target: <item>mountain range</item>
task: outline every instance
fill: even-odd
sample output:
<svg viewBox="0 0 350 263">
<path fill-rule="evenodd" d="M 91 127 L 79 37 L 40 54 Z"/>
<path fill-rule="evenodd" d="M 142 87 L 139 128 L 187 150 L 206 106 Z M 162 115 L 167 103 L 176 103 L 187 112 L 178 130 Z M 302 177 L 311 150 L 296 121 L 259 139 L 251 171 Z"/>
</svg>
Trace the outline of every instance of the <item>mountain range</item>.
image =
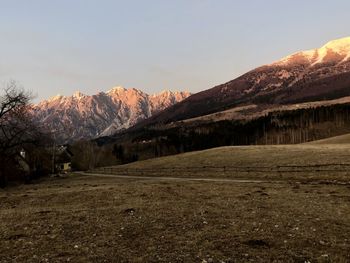
<svg viewBox="0 0 350 263">
<path fill-rule="evenodd" d="M 258 111 L 262 106 L 265 110 L 270 107 L 276 108 L 276 105 L 287 105 L 315 101 L 319 101 L 336 99 L 350 95 L 350 37 L 347 37 L 329 42 L 320 48 L 295 53 L 271 64 L 259 67 L 233 80 L 215 87 L 211 89 L 200 92 L 191 96 L 187 99 L 159 113 L 137 125 L 138 127 L 158 123 L 167 123 L 179 121 L 228 110 L 251 105 L 260 107 L 255 107 Z"/>
<path fill-rule="evenodd" d="M 82 139 L 90 139 L 98 137 L 111 135 L 121 130 L 126 129 L 162 110 L 177 103 L 191 95 L 187 91 L 179 92 L 164 91 L 158 94 L 153 95 L 149 95 L 137 89 L 126 89 L 122 87 L 116 87 L 106 92 L 101 92 L 93 96 L 85 95 L 78 91 L 71 96 L 64 96 L 58 95 L 48 100 L 45 100 L 33 106 L 33 112 L 35 120 L 45 126 L 49 130 L 53 132 L 57 140 L 64 143 Z"/>
<path fill-rule="evenodd" d="M 88 96 L 77 92 L 71 97 L 57 96 L 35 105 L 33 110 L 36 120 L 44 124 L 51 130 L 56 131 L 60 139 L 64 141 L 93 138 L 112 135 L 120 131 L 133 127 L 133 130 L 162 123 L 182 125 L 184 120 L 193 120 L 204 119 L 212 121 L 223 119 L 223 115 L 228 116 L 233 119 L 255 114 L 260 116 L 265 112 L 270 112 L 293 104 L 292 108 L 297 108 L 299 104 L 306 105 L 316 105 L 304 103 L 319 101 L 318 105 L 322 105 L 322 101 L 336 100 L 350 95 L 350 37 L 329 42 L 320 48 L 295 53 L 271 64 L 261 66 L 235 79 L 207 90 L 192 95 L 188 92 L 173 92 L 167 91 L 154 95 L 149 95 L 137 89 L 126 89 L 119 87 L 92 96 Z"/>
</svg>

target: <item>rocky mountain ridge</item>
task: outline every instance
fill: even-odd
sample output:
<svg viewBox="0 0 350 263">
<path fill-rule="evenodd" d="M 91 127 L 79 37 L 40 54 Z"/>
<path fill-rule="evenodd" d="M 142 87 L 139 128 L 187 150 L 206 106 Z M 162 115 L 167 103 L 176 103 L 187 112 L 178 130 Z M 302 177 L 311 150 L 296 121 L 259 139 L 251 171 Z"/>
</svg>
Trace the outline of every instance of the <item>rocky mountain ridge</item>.
<svg viewBox="0 0 350 263">
<path fill-rule="evenodd" d="M 36 121 L 45 126 L 51 131 L 53 131 L 58 140 L 62 142 L 68 142 L 81 139 L 88 139 L 103 136 L 111 135 L 121 130 L 126 129 L 134 125 L 140 121 L 150 117 L 154 114 L 187 98 L 191 94 L 185 91 L 178 92 L 164 91 L 158 94 L 149 95 L 137 89 L 126 89 L 122 87 L 116 87 L 106 92 L 101 92 L 95 95 L 89 96 L 77 91 L 71 96 L 63 96 L 59 95 L 43 101 L 33 106 L 33 113 Z"/>
</svg>

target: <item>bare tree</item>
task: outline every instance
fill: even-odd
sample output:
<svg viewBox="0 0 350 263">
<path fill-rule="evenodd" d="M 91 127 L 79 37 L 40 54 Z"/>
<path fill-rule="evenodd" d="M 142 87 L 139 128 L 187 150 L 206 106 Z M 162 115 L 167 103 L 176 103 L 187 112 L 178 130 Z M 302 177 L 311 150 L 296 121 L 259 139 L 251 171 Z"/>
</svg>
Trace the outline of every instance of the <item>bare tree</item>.
<svg viewBox="0 0 350 263">
<path fill-rule="evenodd" d="M 11 172 L 10 166 L 16 163 L 16 159 L 21 150 L 27 145 L 37 143 L 40 138 L 40 133 L 38 127 L 34 124 L 32 120 L 29 102 L 31 98 L 30 93 L 26 92 L 22 89 L 13 81 L 4 88 L 0 97 L 0 186 L 2 186 L 6 183 L 7 173 Z"/>
<path fill-rule="evenodd" d="M 31 98 L 31 94 L 27 93 L 22 89 L 17 86 L 16 82 L 12 81 L 4 88 L 3 93 L 0 98 L 0 120 L 4 119 L 5 115 L 10 114 L 13 110 L 27 106 Z"/>
</svg>

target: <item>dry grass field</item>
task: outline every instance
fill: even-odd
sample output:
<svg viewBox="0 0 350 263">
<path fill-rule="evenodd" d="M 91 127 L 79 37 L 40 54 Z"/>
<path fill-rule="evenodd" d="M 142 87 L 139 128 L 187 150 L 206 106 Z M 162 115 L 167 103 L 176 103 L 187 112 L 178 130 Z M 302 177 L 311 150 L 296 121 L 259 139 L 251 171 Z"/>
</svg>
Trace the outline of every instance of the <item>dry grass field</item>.
<svg viewBox="0 0 350 263">
<path fill-rule="evenodd" d="M 321 145 L 338 144 L 336 145 L 345 144 L 350 144 L 350 134 L 346 134 L 344 135 L 338 136 L 325 139 L 312 142 L 311 142 L 307 144 L 314 145 Z"/>
<path fill-rule="evenodd" d="M 71 174 L 64 178 L 50 178 L 30 184 L 0 190 L 0 262 L 296 262 L 350 262 L 350 145 L 319 145 L 227 147 L 140 162 L 123 166 L 98 170 L 93 173 L 114 173 L 124 178 L 90 174 Z M 209 179 L 213 181 L 195 181 L 190 179 Z M 234 179 L 244 179 L 251 182 L 239 182 Z M 175 176 L 178 180 L 166 179 Z M 224 177 L 228 181 L 219 181 Z M 138 175 L 142 178 L 131 178 Z M 156 176 L 161 178 L 148 178 Z"/>
<path fill-rule="evenodd" d="M 288 145 L 270 146 L 256 146 L 224 147 L 160 158 L 143 161 L 120 166 L 99 168 L 91 172 L 124 175 L 167 176 L 186 177 L 213 178 L 248 179 L 295 180 L 304 181 L 323 180 L 328 181 L 332 180 L 349 181 L 350 167 L 350 144 L 332 144 L 313 144 Z"/>
</svg>

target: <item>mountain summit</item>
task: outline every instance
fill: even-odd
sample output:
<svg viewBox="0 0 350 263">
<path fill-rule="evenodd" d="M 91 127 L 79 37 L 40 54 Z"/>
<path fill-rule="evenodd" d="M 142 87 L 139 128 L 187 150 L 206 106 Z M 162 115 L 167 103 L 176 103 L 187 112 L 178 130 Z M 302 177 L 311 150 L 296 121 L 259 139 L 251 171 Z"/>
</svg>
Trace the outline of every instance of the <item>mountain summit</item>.
<svg viewBox="0 0 350 263">
<path fill-rule="evenodd" d="M 289 56 L 288 56 L 277 62 L 276 61 L 275 65 L 281 64 L 280 65 L 286 64 L 297 63 L 303 61 L 307 63 L 314 65 L 321 63 L 335 62 L 342 63 L 347 62 L 350 58 L 350 37 L 340 39 L 331 41 L 324 45 L 323 47 L 306 51 L 298 52 Z"/>
<path fill-rule="evenodd" d="M 43 124 L 56 133 L 58 138 L 63 142 L 67 142 L 73 140 L 94 138 L 100 136 L 105 136 L 113 134 L 120 130 L 128 128 L 162 110 L 177 103 L 190 96 L 190 92 L 174 92 L 168 91 L 153 95 L 149 95 L 137 89 L 126 89 L 122 87 L 115 87 L 106 92 L 102 92 L 91 96 L 85 95 L 78 91 L 71 96 L 64 96 L 58 95 L 50 99 L 42 101 L 38 104 L 33 106 L 34 115 L 37 121 Z"/>
</svg>

